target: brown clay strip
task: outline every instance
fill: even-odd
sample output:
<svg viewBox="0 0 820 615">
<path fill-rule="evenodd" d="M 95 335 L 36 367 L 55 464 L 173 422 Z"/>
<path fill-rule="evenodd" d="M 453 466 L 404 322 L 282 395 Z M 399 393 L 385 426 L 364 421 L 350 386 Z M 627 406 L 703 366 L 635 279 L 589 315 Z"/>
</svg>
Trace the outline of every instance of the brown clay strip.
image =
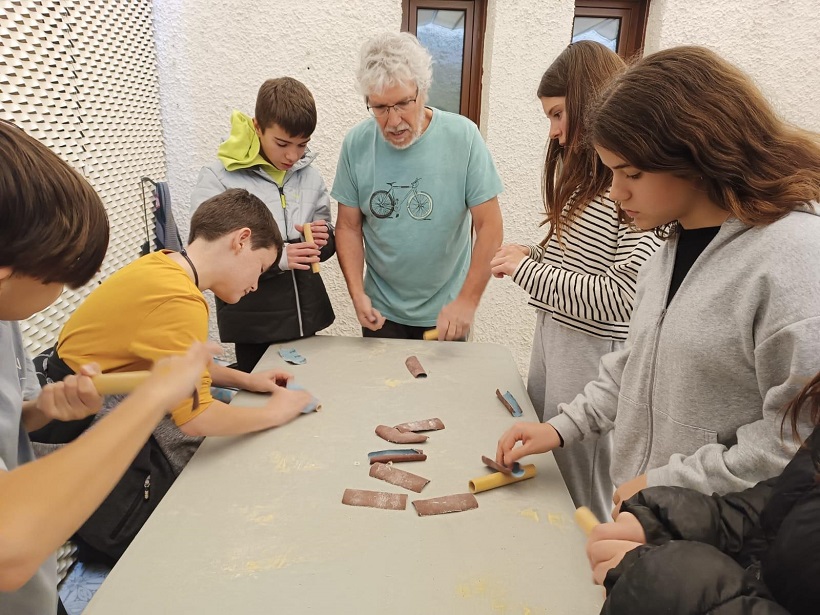
<svg viewBox="0 0 820 615">
<path fill-rule="evenodd" d="M 499 389 L 496 389 L 496 395 L 502 403 L 512 416 L 515 416 L 515 410 L 511 405 L 503 396 Z"/>
<path fill-rule="evenodd" d="M 416 510 L 419 516 L 425 516 L 465 511 L 478 508 L 478 503 L 474 495 L 468 493 L 439 497 L 426 500 L 414 500 L 412 503 Z"/>
<path fill-rule="evenodd" d="M 352 489 L 346 489 L 343 496 L 342 503 L 347 505 L 377 508 L 393 510 L 406 510 L 407 495 L 373 491 Z"/>
<path fill-rule="evenodd" d="M 419 361 L 416 356 L 411 356 L 407 358 L 405 363 L 408 369 L 414 378 L 426 378 L 427 374 Z"/>
<path fill-rule="evenodd" d="M 396 429 L 401 432 L 417 432 L 426 431 L 443 430 L 445 427 L 442 421 L 438 417 L 424 420 L 404 423 L 395 426 Z"/>
<path fill-rule="evenodd" d="M 382 463 L 376 463 L 371 466 L 369 474 L 370 476 L 410 490 L 419 493 L 431 481 L 422 477 Z"/>
<path fill-rule="evenodd" d="M 506 475 L 512 475 L 512 470 L 507 467 L 497 463 L 493 460 L 485 456 L 482 456 L 482 461 L 485 465 L 494 470 L 502 473 Z"/>
<path fill-rule="evenodd" d="M 389 442 L 400 444 L 419 443 L 426 442 L 429 437 L 411 432 L 402 432 L 395 428 L 384 425 L 378 425 L 374 432 L 380 437 Z"/>
<path fill-rule="evenodd" d="M 422 450 L 418 449 L 416 454 L 394 454 L 396 455 L 387 454 L 380 456 L 372 457 L 368 458 L 371 465 L 375 463 L 403 462 L 426 461 L 427 456 Z"/>
</svg>

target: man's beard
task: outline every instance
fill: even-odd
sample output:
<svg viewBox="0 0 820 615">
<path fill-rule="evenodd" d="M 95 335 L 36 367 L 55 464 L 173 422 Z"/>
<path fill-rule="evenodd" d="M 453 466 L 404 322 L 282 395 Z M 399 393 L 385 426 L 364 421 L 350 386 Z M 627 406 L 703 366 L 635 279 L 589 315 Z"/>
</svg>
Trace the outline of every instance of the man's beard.
<svg viewBox="0 0 820 615">
<path fill-rule="evenodd" d="M 403 150 L 408 148 L 416 142 L 423 132 L 423 127 L 425 111 L 425 107 L 422 106 L 416 122 L 416 127 L 415 131 L 408 122 L 404 121 L 394 129 L 390 130 L 386 128 L 382 131 L 386 142 L 391 146 L 399 150 Z M 394 134 L 404 130 L 411 130 L 411 138 L 405 143 L 398 145 L 387 138 L 387 134 Z"/>
</svg>

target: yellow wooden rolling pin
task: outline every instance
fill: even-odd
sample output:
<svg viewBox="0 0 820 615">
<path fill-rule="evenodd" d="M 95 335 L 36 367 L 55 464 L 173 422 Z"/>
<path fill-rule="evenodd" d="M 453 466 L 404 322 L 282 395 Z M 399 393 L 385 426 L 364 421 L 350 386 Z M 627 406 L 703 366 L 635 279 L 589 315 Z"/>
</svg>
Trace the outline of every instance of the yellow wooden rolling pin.
<svg viewBox="0 0 820 615">
<path fill-rule="evenodd" d="M 439 338 L 438 329 L 431 329 L 423 332 L 423 340 L 429 341 L 438 340 Z"/>
<path fill-rule="evenodd" d="M 584 532 L 588 537 L 592 531 L 600 522 L 591 510 L 588 507 L 582 506 L 576 509 L 574 517 L 577 524 Z"/>
<path fill-rule="evenodd" d="M 148 379 L 150 372 L 146 370 L 144 371 L 139 371 L 116 373 L 108 373 L 102 374 L 92 377 L 92 381 L 97 391 L 101 395 L 116 395 L 130 393 L 137 387 Z"/>
<path fill-rule="evenodd" d="M 532 464 L 521 466 L 524 474 L 517 476 L 509 475 L 498 472 L 473 479 L 469 483 L 469 489 L 471 493 L 478 493 L 499 487 L 515 483 L 532 478 L 536 475 L 536 467 Z"/>
<path fill-rule="evenodd" d="M 310 243 L 314 243 L 312 232 L 311 224 L 306 222 L 303 226 L 303 231 L 306 241 Z M 311 270 L 313 273 L 317 273 L 320 271 L 320 267 L 319 263 L 311 263 Z"/>
</svg>

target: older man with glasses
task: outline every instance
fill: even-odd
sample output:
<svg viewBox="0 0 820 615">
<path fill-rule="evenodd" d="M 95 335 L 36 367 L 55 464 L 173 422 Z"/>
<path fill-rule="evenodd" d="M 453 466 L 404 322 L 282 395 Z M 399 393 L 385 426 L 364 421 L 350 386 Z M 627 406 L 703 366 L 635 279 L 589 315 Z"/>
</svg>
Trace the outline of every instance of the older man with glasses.
<svg viewBox="0 0 820 615">
<path fill-rule="evenodd" d="M 502 241 L 503 227 L 497 196 L 504 188 L 478 128 L 467 118 L 424 105 L 432 79 L 432 58 L 413 35 L 405 33 L 386 33 L 368 40 L 361 49 L 357 79 L 371 117 L 356 125 L 345 137 L 331 196 L 339 202 L 336 230 L 337 254 L 364 336 L 421 339 L 424 332 L 435 327 L 441 340 L 467 339 L 475 312 L 490 276 L 489 261 Z M 472 242 L 471 225 L 476 234 Z"/>
</svg>

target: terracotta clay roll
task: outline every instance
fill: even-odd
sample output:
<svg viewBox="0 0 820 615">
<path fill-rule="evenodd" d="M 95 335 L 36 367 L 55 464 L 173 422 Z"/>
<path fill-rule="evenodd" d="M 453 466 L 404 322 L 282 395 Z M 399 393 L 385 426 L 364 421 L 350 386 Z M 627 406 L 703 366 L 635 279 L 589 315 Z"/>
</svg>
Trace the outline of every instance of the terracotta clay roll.
<svg viewBox="0 0 820 615">
<path fill-rule="evenodd" d="M 478 508 L 478 502 L 473 494 L 468 493 L 466 494 L 459 494 L 440 497 L 424 500 L 414 500 L 412 503 L 416 510 L 419 516 L 425 516 L 458 512 L 462 512 L 468 510 Z"/>
<path fill-rule="evenodd" d="M 399 449 L 395 450 L 391 450 L 375 451 L 367 454 L 371 465 L 378 462 L 384 463 L 393 462 L 402 462 L 423 461 L 427 459 L 427 455 L 420 449 Z"/>
<path fill-rule="evenodd" d="M 419 361 L 416 356 L 411 356 L 407 358 L 405 363 L 408 369 L 414 378 L 426 378 L 427 374 Z"/>
<path fill-rule="evenodd" d="M 419 493 L 430 481 L 428 479 L 382 463 L 374 463 L 371 467 L 369 474 L 370 476 L 410 490 Z"/>
<path fill-rule="evenodd" d="M 425 442 L 429 439 L 427 436 L 411 432 L 403 432 L 395 428 L 384 425 L 378 425 L 374 432 L 380 437 L 389 442 L 400 444 L 419 443 Z"/>
<path fill-rule="evenodd" d="M 343 496 L 342 503 L 346 505 L 379 508 L 393 510 L 405 510 L 406 507 L 407 495 L 354 489 L 346 489 Z"/>
<path fill-rule="evenodd" d="M 431 418 L 431 419 L 409 422 L 393 426 L 401 432 L 415 432 L 428 431 L 443 430 L 445 427 L 442 421 L 437 418 Z"/>
</svg>

